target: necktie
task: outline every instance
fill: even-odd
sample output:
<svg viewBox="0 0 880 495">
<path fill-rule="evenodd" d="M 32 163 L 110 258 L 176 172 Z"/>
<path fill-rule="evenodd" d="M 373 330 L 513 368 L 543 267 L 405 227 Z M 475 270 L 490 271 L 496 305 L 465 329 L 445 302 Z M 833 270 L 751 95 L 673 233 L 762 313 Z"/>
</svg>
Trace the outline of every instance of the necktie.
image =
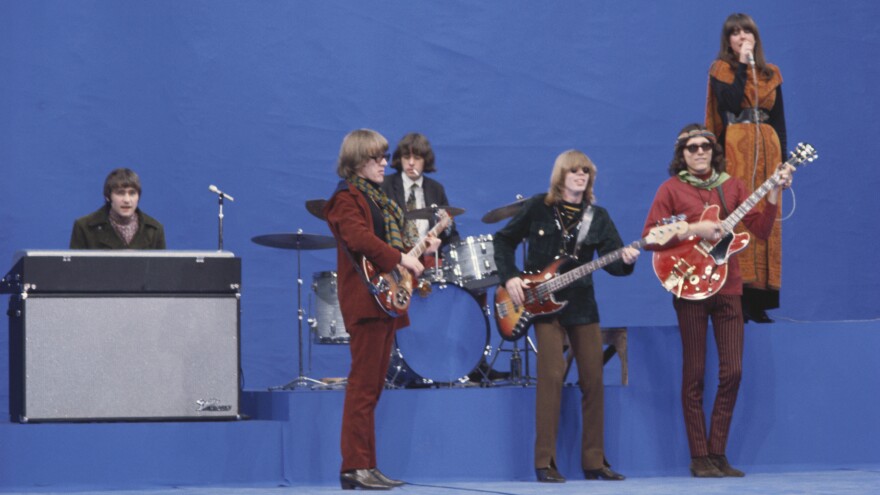
<svg viewBox="0 0 880 495">
<path fill-rule="evenodd" d="M 414 220 L 407 220 L 405 232 L 406 239 L 406 244 L 411 247 L 417 243 L 419 239 L 419 235 L 418 228 Z M 409 194 L 406 201 L 406 210 L 409 211 L 416 209 L 416 199 L 415 190 L 419 187 L 418 184 L 412 184 Z"/>
</svg>

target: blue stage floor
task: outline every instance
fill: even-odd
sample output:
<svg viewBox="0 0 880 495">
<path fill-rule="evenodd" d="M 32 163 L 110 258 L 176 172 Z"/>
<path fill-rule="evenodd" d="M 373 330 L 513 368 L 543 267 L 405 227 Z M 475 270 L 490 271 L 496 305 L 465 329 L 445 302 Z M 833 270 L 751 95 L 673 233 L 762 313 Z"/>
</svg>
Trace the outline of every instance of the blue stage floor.
<svg viewBox="0 0 880 495">
<path fill-rule="evenodd" d="M 745 479 L 697 480 L 688 476 L 689 453 L 680 410 L 678 337 L 675 327 L 636 327 L 628 329 L 629 383 L 622 386 L 620 371 L 608 369 L 605 396 L 605 451 L 614 468 L 630 477 L 625 482 L 591 482 L 575 479 L 580 467 L 580 393 L 576 387 L 564 387 L 557 464 L 570 483 L 545 485 L 533 482 L 534 387 L 481 387 L 386 390 L 376 414 L 378 464 L 390 475 L 415 483 L 394 491 L 420 495 L 467 493 L 524 494 L 880 494 L 880 445 L 878 433 L 880 370 L 875 351 L 880 348 L 880 329 L 875 322 L 830 325 L 789 323 L 749 331 L 744 376 L 727 453 L 733 464 L 750 474 Z M 341 493 L 338 482 L 340 424 L 344 391 L 244 391 L 241 404 L 250 421 L 47 423 L 12 423 L 0 420 L 0 493 L 84 493 L 159 495 Z"/>
<path fill-rule="evenodd" d="M 411 495 L 493 494 L 498 495 L 570 495 L 587 493 L 594 495 L 732 495 L 756 494 L 765 495 L 798 494 L 821 495 L 860 495 L 880 493 L 880 467 L 873 469 L 861 469 L 809 472 L 767 473 L 753 474 L 741 479 L 697 479 L 686 477 L 665 477 L 631 478 L 623 482 L 610 482 L 571 480 L 564 484 L 541 484 L 534 482 L 460 482 L 436 484 L 411 484 L 388 492 Z M 172 487 L 137 490 L 97 491 L 50 491 L 37 489 L 20 492 L 3 492 L 8 493 L 26 493 L 32 495 L 214 495 L 288 495 L 340 493 L 338 485 L 325 486 L 256 487 L 250 486 Z"/>
</svg>

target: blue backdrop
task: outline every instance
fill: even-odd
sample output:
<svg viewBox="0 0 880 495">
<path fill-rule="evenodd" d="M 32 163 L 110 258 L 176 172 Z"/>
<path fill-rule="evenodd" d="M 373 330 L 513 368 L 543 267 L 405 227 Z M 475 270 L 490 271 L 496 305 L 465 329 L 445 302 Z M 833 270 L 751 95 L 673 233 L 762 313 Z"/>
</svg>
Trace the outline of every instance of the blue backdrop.
<svg viewBox="0 0 880 495">
<path fill-rule="evenodd" d="M 665 178 L 675 133 L 686 123 L 703 120 L 708 68 L 717 51 L 721 24 L 731 11 L 748 11 L 759 23 L 767 59 L 782 67 L 789 142 L 810 141 L 822 158 L 795 176 L 796 212 L 784 225 L 784 286 L 777 318 L 810 321 L 877 318 L 878 262 L 873 253 L 880 174 L 875 169 L 878 99 L 873 88 L 878 78 L 878 3 L 868 0 L 840 2 L 788 0 L 776 2 L 462 1 L 109 1 L 0 1 L 0 258 L 9 261 L 19 248 L 66 248 L 73 220 L 100 206 L 102 181 L 112 167 L 135 168 L 143 182 L 142 208 L 165 224 L 169 249 L 217 249 L 217 203 L 207 186 L 214 183 L 235 197 L 225 208 L 225 247 L 243 258 L 242 351 L 247 388 L 277 385 L 296 374 L 296 253 L 259 246 L 249 241 L 254 235 L 301 230 L 329 235 L 326 224 L 305 212 L 304 200 L 327 197 L 336 183 L 335 160 L 342 137 L 353 128 L 373 127 L 393 143 L 410 130 L 427 134 L 436 149 L 438 172 L 452 203 L 468 211 L 457 220 L 463 236 L 494 233 L 500 226 L 479 221 L 488 210 L 545 189 L 554 157 L 567 148 L 583 149 L 598 165 L 597 199 L 610 211 L 625 241 L 637 239 L 656 186 Z M 596 277 L 604 325 L 658 325 L 674 323 L 669 295 L 659 287 L 645 255 L 631 278 L 616 279 L 600 273 Z M 335 269 L 334 251 L 302 252 L 303 294 L 308 305 L 312 273 Z M 795 204 L 787 194 L 785 213 Z"/>
</svg>

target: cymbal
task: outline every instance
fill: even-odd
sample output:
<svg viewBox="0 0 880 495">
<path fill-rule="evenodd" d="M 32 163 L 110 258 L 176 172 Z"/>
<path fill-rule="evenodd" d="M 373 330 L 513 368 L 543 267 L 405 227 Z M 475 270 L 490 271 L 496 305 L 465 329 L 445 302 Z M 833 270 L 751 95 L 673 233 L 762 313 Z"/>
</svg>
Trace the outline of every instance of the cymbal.
<svg viewBox="0 0 880 495">
<path fill-rule="evenodd" d="M 430 220 L 434 217 L 434 207 L 428 207 L 405 212 L 405 218 L 409 220 L 422 219 Z M 462 208 L 447 206 L 441 206 L 437 209 L 443 209 L 452 217 L 454 217 L 462 214 L 466 211 Z"/>
<path fill-rule="evenodd" d="M 306 250 L 328 249 L 336 247 L 337 243 L 334 237 L 326 235 L 299 233 L 281 233 L 256 236 L 251 239 L 254 243 L 269 247 L 285 249 Z"/>
<path fill-rule="evenodd" d="M 312 199 L 305 202 L 306 210 L 314 216 L 322 220 L 326 220 L 326 219 L 323 213 L 323 209 L 327 202 L 327 200 L 323 199 Z"/>
<path fill-rule="evenodd" d="M 523 198 L 514 202 L 494 209 L 486 213 L 482 218 L 482 222 L 487 223 L 495 223 L 506 218 L 511 217 L 517 213 L 527 199 L 528 198 Z"/>
</svg>

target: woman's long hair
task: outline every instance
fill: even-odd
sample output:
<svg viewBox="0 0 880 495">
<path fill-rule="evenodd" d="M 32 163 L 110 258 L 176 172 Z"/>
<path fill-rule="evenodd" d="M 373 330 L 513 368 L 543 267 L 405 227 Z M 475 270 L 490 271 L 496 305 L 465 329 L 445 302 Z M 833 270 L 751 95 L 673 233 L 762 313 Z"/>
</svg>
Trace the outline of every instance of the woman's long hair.
<svg viewBox="0 0 880 495">
<path fill-rule="evenodd" d="M 752 33 L 755 39 L 755 44 L 753 53 L 756 67 L 763 77 L 770 79 L 773 75 L 773 70 L 768 67 L 765 60 L 762 43 L 758 28 L 755 22 L 749 15 L 742 13 L 735 13 L 728 16 L 724 23 L 721 31 L 720 48 L 716 58 L 725 61 L 736 69 L 740 61 L 731 48 L 729 39 L 732 34 L 738 30 L 742 30 Z"/>
</svg>

